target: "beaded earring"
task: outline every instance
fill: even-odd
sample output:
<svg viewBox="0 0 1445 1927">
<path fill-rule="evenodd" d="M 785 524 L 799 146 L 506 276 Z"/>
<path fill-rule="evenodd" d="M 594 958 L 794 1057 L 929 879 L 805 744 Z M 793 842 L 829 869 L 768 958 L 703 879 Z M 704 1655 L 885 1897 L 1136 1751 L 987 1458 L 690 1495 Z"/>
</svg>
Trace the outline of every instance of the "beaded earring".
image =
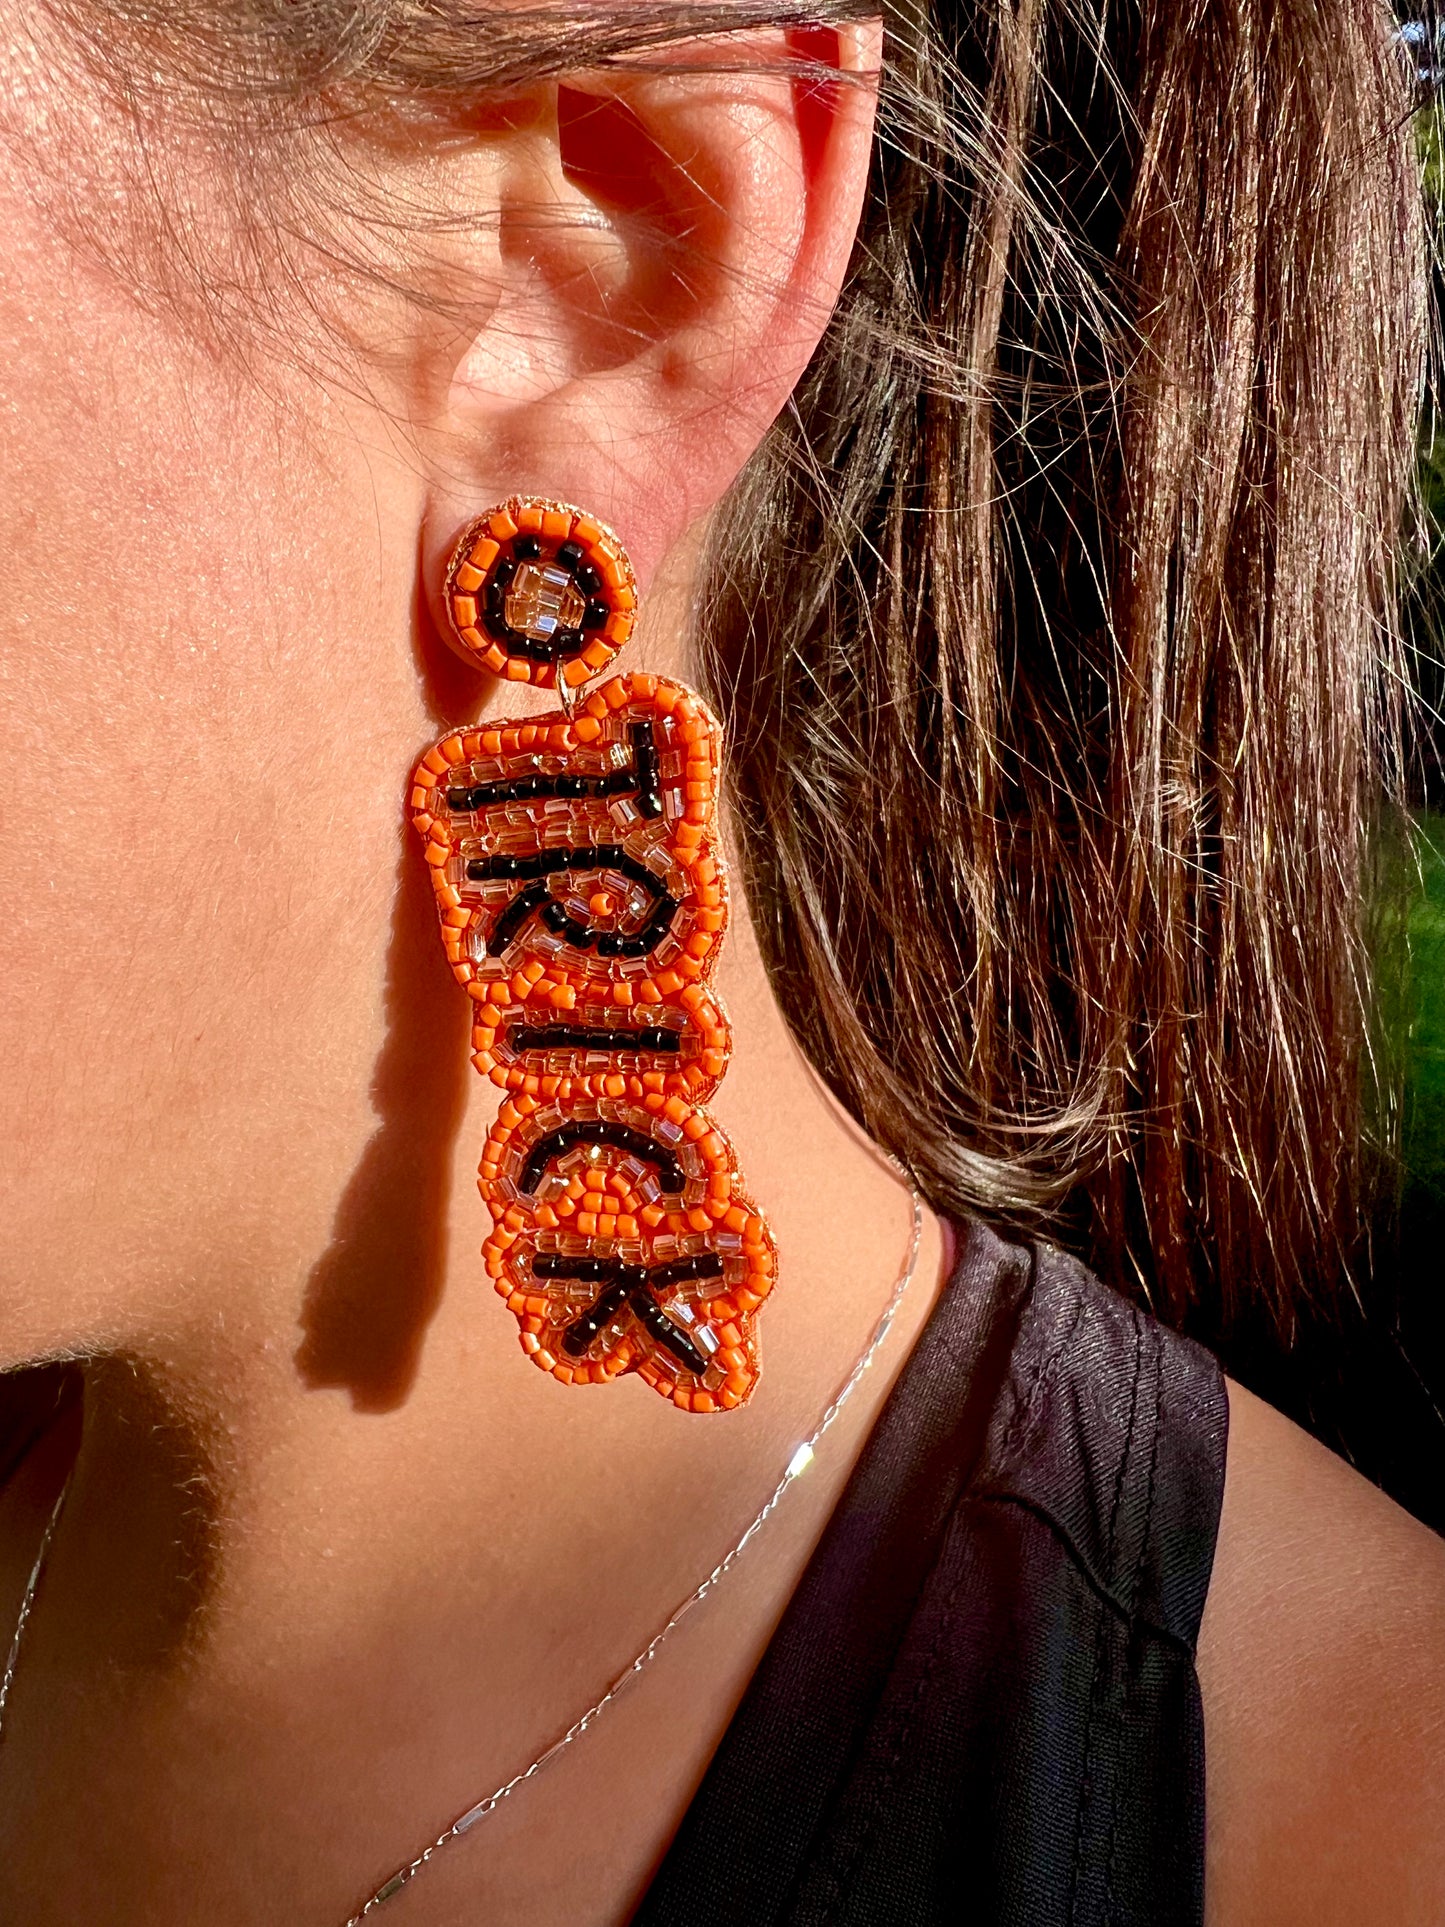
<svg viewBox="0 0 1445 1927">
<path fill-rule="evenodd" d="M 564 1384 L 600 1384 L 632 1371 L 682 1410 L 711 1413 L 743 1405 L 760 1376 L 754 1316 L 774 1284 L 777 1254 L 767 1225 L 743 1190 L 731 1144 L 702 1107 L 727 1070 L 732 1034 L 710 980 L 727 924 L 727 882 L 716 826 L 722 732 L 696 693 L 651 675 L 619 675 L 581 694 L 629 638 L 637 614 L 634 575 L 618 538 L 598 520 L 559 502 L 514 498 L 471 523 L 454 549 L 444 588 L 448 616 L 462 647 L 502 678 L 560 690 L 564 708 L 540 717 L 453 732 L 428 753 L 413 776 L 410 805 L 431 871 L 448 960 L 473 1001 L 473 1064 L 508 1093 L 484 1148 L 478 1183 L 494 1222 L 482 1256 L 534 1363 Z"/>
</svg>

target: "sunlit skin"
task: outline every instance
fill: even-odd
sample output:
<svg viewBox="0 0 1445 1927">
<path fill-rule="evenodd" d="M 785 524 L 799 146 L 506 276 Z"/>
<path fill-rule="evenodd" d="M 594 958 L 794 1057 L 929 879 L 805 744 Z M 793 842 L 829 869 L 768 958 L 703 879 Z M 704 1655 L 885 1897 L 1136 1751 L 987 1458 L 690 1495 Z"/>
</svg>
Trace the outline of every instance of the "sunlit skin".
<svg viewBox="0 0 1445 1927">
<path fill-rule="evenodd" d="M 794 1048 L 761 966 L 739 887 L 719 976 L 735 1050 L 714 1110 L 777 1237 L 783 1277 L 766 1315 L 763 1385 L 743 1412 L 691 1421 L 633 1382 L 569 1392 L 527 1367 L 478 1257 L 488 1226 L 474 1172 L 499 1097 L 467 1065 L 468 1004 L 447 969 L 405 808 L 416 756 L 457 722 L 550 707 L 546 693 L 502 690 L 446 644 L 440 594 L 449 546 L 472 514 L 520 489 L 585 504 L 623 535 L 645 594 L 642 630 L 620 666 L 695 681 L 685 644 L 699 530 L 806 366 L 842 279 L 865 183 L 872 109 L 867 83 L 799 89 L 764 42 L 752 73 L 543 88 L 466 127 L 413 125 L 357 152 L 357 179 L 496 216 L 482 235 L 389 235 L 398 280 L 425 281 L 425 307 L 304 252 L 273 288 L 275 331 L 147 293 L 155 232 L 128 125 L 68 59 L 0 19 L 0 798 L 1 1365 L 75 1352 L 95 1357 L 87 1433 L 0 1746 L 0 1849 L 8 1917 L 32 1926 L 337 1921 L 459 1811 L 529 1761 L 599 1692 L 738 1535 L 869 1339 L 908 1243 L 908 1192 L 825 1096 Z M 1224 1535 L 1203 1650 L 1217 1921 L 1423 1921 L 1440 1917 L 1445 1562 L 1433 1540 L 1282 1421 L 1237 1392 Z M 886 1354 L 761 1542 L 604 1723 L 395 1904 L 396 1922 L 620 1923 L 646 1885 L 946 1271 L 947 1235 L 929 1214 L 916 1280 Z M 169 122 L 150 156 L 158 194 L 176 196 L 210 286 L 267 277 L 229 205 L 224 157 Z M 70 1447 L 58 1438 L 0 1498 L 0 1646 Z M 876 37 L 860 29 L 815 40 L 847 75 L 871 69 Z"/>
</svg>

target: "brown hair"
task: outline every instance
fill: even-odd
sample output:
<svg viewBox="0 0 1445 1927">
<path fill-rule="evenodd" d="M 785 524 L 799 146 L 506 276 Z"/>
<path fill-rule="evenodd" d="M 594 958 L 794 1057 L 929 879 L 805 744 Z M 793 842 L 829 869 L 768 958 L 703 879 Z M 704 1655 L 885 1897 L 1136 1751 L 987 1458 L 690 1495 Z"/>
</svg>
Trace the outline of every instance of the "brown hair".
<svg viewBox="0 0 1445 1927">
<path fill-rule="evenodd" d="M 1422 350 L 1423 252 L 1403 68 L 1376 0 L 898 0 L 885 11 L 887 42 L 872 187 L 844 299 L 794 401 L 726 505 L 702 623 L 705 664 L 730 733 L 736 821 L 763 952 L 806 1052 L 870 1133 L 909 1164 L 937 1207 L 1053 1227 L 1167 1316 L 1218 1337 L 1242 1308 L 1279 1317 L 1347 1277 L 1368 1190 L 1364 1116 L 1375 1071 L 1361 896 L 1371 825 L 1400 774 L 1392 556 L 1406 492 Z M 750 24 L 877 14 L 866 2 L 492 6 L 452 0 L 51 0 L 91 43 L 144 35 L 200 94 L 246 113 L 292 114 L 343 87 L 352 99 L 498 88 L 578 66 L 664 55 L 668 41 Z"/>
<path fill-rule="evenodd" d="M 829 339 L 735 505 L 748 560 L 720 583 L 713 610 L 753 892 L 766 952 L 810 1055 L 875 1137 L 913 1164 L 935 1202 L 1014 1215 L 1050 1203 L 1108 1276 L 1216 1337 L 1261 1300 L 1280 1321 L 1346 1277 L 1368 1193 L 1363 1106 L 1374 1067 L 1362 921 L 1367 837 L 1398 776 L 1399 678 L 1391 620 L 1391 562 L 1409 471 L 1421 352 L 1423 251 L 1402 73 L 1372 0 L 1176 0 L 1125 8 L 1024 1 L 953 9 L 950 42 L 895 40 L 915 118 L 882 140 L 856 269 Z"/>
</svg>

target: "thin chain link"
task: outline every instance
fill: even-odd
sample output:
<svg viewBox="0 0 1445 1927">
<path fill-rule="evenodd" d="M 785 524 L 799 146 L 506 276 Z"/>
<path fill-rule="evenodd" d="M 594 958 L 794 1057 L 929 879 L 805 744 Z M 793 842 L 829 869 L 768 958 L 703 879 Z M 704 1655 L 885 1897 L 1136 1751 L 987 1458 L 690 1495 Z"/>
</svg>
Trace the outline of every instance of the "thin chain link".
<svg viewBox="0 0 1445 1927">
<path fill-rule="evenodd" d="M 3 1740 L 5 1712 L 27 1622 L 29 1618 L 40 1578 L 70 1487 L 70 1479 L 68 1475 L 53 1506 L 29 1575 L 0 1683 L 0 1740 Z"/>
<path fill-rule="evenodd" d="M 699 1585 L 676 1607 L 664 1624 L 596 1701 L 532 1763 L 468 1809 L 412 1860 L 397 1869 L 344 1925 L 354 1927 L 406 1887 L 438 1852 L 459 1838 L 544 1769 L 596 1722 L 605 1710 L 646 1667 L 676 1627 L 719 1584 L 775 1510 L 788 1488 L 812 1461 L 816 1447 L 842 1411 L 887 1338 L 917 1267 L 924 1221 L 922 1196 L 911 1182 L 912 1224 L 906 1260 L 869 1342 L 806 1441 L 796 1449 L 776 1487 L 732 1547 Z"/>
<path fill-rule="evenodd" d="M 868 1343 L 808 1438 L 796 1449 L 775 1488 L 738 1539 L 599 1698 L 526 1767 L 460 1815 L 419 1854 L 392 1873 L 345 1923 L 345 1927 L 356 1927 L 410 1883 L 438 1852 L 465 1834 L 546 1767 L 595 1723 L 614 1700 L 647 1666 L 682 1620 L 717 1587 L 776 1509 L 788 1489 L 812 1461 L 820 1441 L 835 1422 L 885 1342 L 916 1271 L 924 1222 L 922 1197 L 911 1181 L 912 1221 L 907 1257 Z M 24 1634 L 41 1576 L 71 1485 L 68 1477 L 48 1519 L 26 1586 L 0 1686 L 0 1739 L 3 1743 L 5 1712 Z"/>
</svg>

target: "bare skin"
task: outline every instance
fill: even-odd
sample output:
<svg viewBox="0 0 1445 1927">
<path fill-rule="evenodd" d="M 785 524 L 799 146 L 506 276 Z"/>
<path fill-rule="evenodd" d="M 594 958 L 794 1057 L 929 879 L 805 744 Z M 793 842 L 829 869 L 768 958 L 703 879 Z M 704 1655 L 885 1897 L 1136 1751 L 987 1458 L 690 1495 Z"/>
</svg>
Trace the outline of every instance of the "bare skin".
<svg viewBox="0 0 1445 1927">
<path fill-rule="evenodd" d="M 907 1245 L 907 1193 L 826 1099 L 788 1041 L 739 901 L 720 977 L 738 1047 L 715 1109 L 774 1225 L 788 1281 L 764 1320 L 765 1385 L 742 1415 L 687 1423 L 636 1384 L 570 1396 L 528 1368 L 479 1274 L 475 1163 L 495 1098 L 466 1066 L 465 1007 L 444 966 L 402 811 L 413 757 L 450 724 L 504 702 L 446 652 L 432 602 L 450 539 L 477 508 L 529 487 L 587 504 L 620 529 L 650 597 L 631 665 L 683 676 L 694 536 L 807 364 L 844 272 L 866 173 L 871 105 L 865 86 L 803 97 L 778 75 L 544 89 L 459 129 L 406 128 L 354 157 L 351 177 L 497 215 L 486 236 L 390 264 L 443 303 L 422 309 L 306 255 L 282 289 L 280 338 L 217 329 L 214 300 L 148 298 L 147 182 L 183 206 L 209 288 L 247 273 L 217 156 L 168 121 L 138 171 L 131 136 L 56 47 L 37 48 L 0 23 L 0 344 L 0 795 L 0 1025 L 5 1155 L 0 1164 L 0 1365 L 74 1352 L 95 1360 L 76 1482 L 27 1642 L 0 1759 L 0 1846 L 8 1914 L 30 1927 L 342 1920 L 390 1870 L 565 1728 L 738 1535 L 868 1339 Z M 1322 1912 L 1349 1889 L 1326 1852 L 1341 1810 L 1362 1812 L 1360 1894 L 1418 1860 L 1422 1920 L 1442 1911 L 1445 1877 L 1422 1856 L 1432 1816 L 1384 1790 L 1436 1782 L 1445 1631 L 1420 1602 L 1441 1592 L 1438 1547 L 1272 1415 L 1237 1416 L 1226 1526 L 1204 1657 L 1219 1921 L 1276 1921 L 1280 1865 L 1300 1920 L 1401 1920 L 1407 1912 Z M 387 1911 L 399 1923 L 625 1921 L 688 1801 L 946 1270 L 943 1230 L 930 1218 L 915 1285 L 888 1352 L 763 1540 L 604 1723 Z M 8 1627 L 70 1444 L 57 1436 L 0 1498 L 0 1624 Z M 867 70 L 869 35 L 836 38 L 839 68 Z M 689 242 L 686 276 L 658 235 Z M 1341 1703 L 1357 1748 L 1335 1744 Z"/>
<path fill-rule="evenodd" d="M 1206 1894 L 1210 1927 L 1375 1927 L 1426 1927 L 1440 1920 L 1445 1902 L 1445 1545 L 1339 1460 L 1243 1388 L 1230 1385 L 1230 1450 L 1220 1535 L 1198 1656 L 1206 1726 L 1208 1839 Z"/>
</svg>

